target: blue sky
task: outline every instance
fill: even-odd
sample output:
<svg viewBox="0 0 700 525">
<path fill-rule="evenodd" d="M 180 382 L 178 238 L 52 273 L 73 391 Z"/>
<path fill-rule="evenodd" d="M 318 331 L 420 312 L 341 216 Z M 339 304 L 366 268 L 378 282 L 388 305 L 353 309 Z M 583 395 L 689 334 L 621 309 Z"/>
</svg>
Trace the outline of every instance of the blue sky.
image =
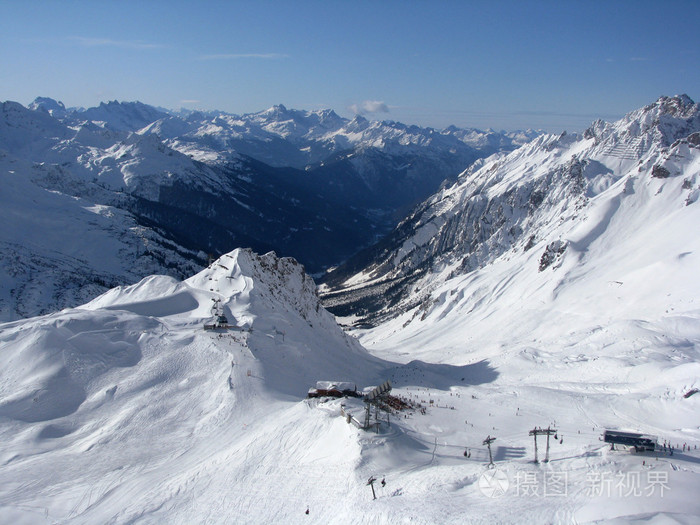
<svg viewBox="0 0 700 525">
<path fill-rule="evenodd" d="M 258 1 L 242 2 L 127 0 L 60 1 L 0 0 L 0 100 L 14 100 L 26 105 L 38 96 L 50 96 L 70 106 L 93 106 L 108 100 L 135 100 L 170 108 L 218 109 L 238 114 L 259 111 L 278 103 L 297 109 L 331 108 L 345 117 L 361 111 L 370 119 L 387 119 L 440 128 L 452 124 L 465 127 L 512 129 L 531 127 L 555 131 L 584 129 L 595 118 L 612 120 L 663 95 L 686 93 L 696 101 L 700 98 L 700 0 L 632 1 L 378 1 Z"/>
</svg>

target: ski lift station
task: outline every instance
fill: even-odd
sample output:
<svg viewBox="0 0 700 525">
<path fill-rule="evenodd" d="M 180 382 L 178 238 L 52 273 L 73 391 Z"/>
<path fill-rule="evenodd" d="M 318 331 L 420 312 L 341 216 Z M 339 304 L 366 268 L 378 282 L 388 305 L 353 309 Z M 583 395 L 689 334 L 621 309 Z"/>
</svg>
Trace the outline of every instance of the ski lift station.
<svg viewBox="0 0 700 525">
<path fill-rule="evenodd" d="M 220 299 L 215 299 L 212 308 L 212 312 L 214 316 L 214 323 L 204 324 L 204 330 L 227 330 L 235 327 L 231 325 L 230 326 L 227 316 L 224 314 Z"/>
<path fill-rule="evenodd" d="M 204 330 L 226 330 L 234 327 L 229 325 L 228 318 L 222 313 L 216 315 L 213 323 L 208 324 L 204 324 Z"/>
<path fill-rule="evenodd" d="M 654 436 L 630 432 L 624 432 L 613 430 L 605 430 L 603 436 L 603 441 L 610 444 L 614 447 L 615 444 L 622 445 L 634 448 L 636 452 L 647 451 L 654 451 L 658 446 L 658 438 Z"/>
</svg>

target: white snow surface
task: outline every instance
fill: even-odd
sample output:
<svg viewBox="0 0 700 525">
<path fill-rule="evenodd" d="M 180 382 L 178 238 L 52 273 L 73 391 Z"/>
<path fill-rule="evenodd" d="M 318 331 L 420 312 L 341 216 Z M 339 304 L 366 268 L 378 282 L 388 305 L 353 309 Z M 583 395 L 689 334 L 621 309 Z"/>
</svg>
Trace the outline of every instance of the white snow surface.
<svg viewBox="0 0 700 525">
<path fill-rule="evenodd" d="M 619 251 L 621 258 L 632 259 L 628 250 L 644 247 L 660 256 L 658 241 L 668 250 L 672 245 L 684 253 L 699 239 L 694 232 L 699 207 L 694 205 L 700 195 L 700 108 L 683 94 L 675 97 L 662 97 L 655 103 L 635 111 L 615 123 L 597 121 L 582 135 L 544 135 L 508 154 L 503 153 L 475 161 L 452 186 L 442 189 L 424 203 L 396 230 L 409 232 L 369 266 L 347 279 L 343 286 L 350 289 L 409 275 L 427 266 L 426 275 L 416 287 L 416 293 L 402 301 L 407 305 L 434 300 L 426 297 L 438 286 L 465 270 L 484 268 L 499 259 L 513 260 L 513 267 L 520 271 L 525 262 L 540 257 L 550 243 L 563 242 L 568 249 L 563 257 L 572 260 L 575 252 L 580 263 L 600 260 L 596 253 L 586 254 L 594 241 Z M 633 236 L 639 237 L 639 246 L 626 245 Z M 606 248 L 598 252 L 609 258 Z"/>
<path fill-rule="evenodd" d="M 467 315 L 456 296 L 432 315 L 444 318 L 402 331 L 389 324 L 362 337 L 378 357 L 368 354 L 319 304 L 314 285 L 295 261 L 236 249 L 186 281 L 153 275 L 134 285 L 113 289 L 82 307 L 0 326 L 0 514 L 6 523 L 584 523 L 605 520 L 648 523 L 693 523 L 700 510 L 696 496 L 700 459 L 696 449 L 673 454 L 612 451 L 598 439 L 606 426 L 647 432 L 676 443 L 698 444 L 698 395 L 683 399 L 687 389 L 698 386 L 698 312 L 691 307 L 646 319 L 622 317 L 599 324 L 591 312 L 566 311 L 550 290 L 535 295 L 531 307 L 507 310 L 486 299 L 476 315 Z M 349 381 L 361 388 L 378 384 L 390 378 L 394 393 L 426 407 L 396 414 L 375 433 L 348 424 L 340 406 L 361 421 L 363 409 L 361 400 L 304 400 L 305 392 L 319 381 Z M 556 426 L 548 463 L 534 464 L 530 428 Z M 505 279 L 505 266 L 494 266 L 494 276 L 471 276 L 472 291 Z M 203 331 L 217 306 L 229 318 L 230 330 Z M 482 476 L 496 471 L 510 486 L 500 497 Z M 481 443 L 489 435 L 497 437 L 492 449 L 497 469 L 487 469 L 488 453 Z M 497 301 L 505 305 L 518 294 L 513 287 Z M 365 482 L 375 475 L 376 501 Z M 621 290 L 614 286 L 609 302 L 618 304 Z M 494 317 L 509 325 L 494 332 Z M 540 437 L 540 460 L 545 451 Z"/>
<path fill-rule="evenodd" d="M 444 258 L 415 289 L 422 304 L 373 329 L 347 334 L 319 304 L 314 283 L 293 260 L 236 249 L 188 280 L 153 275 L 132 286 L 115 288 L 81 307 L 0 325 L 0 521 L 11 523 L 447 523 L 609 523 L 696 524 L 700 513 L 697 489 L 700 479 L 700 394 L 685 396 L 700 388 L 699 224 L 700 154 L 694 139 L 668 140 L 663 136 L 618 147 L 640 118 L 614 124 L 596 123 L 588 137 L 544 137 L 510 156 L 488 159 L 435 199 L 433 221 L 405 250 L 404 258 L 430 243 L 430 232 L 443 227 L 436 217 L 460 213 L 461 186 L 480 183 L 494 195 L 587 155 L 585 207 L 544 207 L 541 216 L 525 217 L 539 236 L 527 251 L 520 242 L 471 271 L 459 271 L 460 259 Z M 424 407 L 396 413 L 378 431 L 357 429 L 342 413 L 363 420 L 361 400 L 304 400 L 305 393 L 319 381 L 347 381 L 361 389 L 392 380 L 392 393 Z M 675 447 L 674 453 L 614 450 L 599 440 L 605 428 L 652 434 Z M 550 442 L 549 462 L 534 463 L 534 438 L 528 432 L 536 427 L 557 429 Z M 680 129 L 666 107 L 643 134 Z M 217 307 L 227 316 L 231 329 L 205 332 Z M 540 272 L 541 255 L 549 244 L 564 249 Z M 545 436 L 538 436 L 539 460 L 545 459 Z M 484 440 L 492 436 L 493 469 Z M 668 176 L 653 176 L 655 165 L 666 168 Z M 366 482 L 374 475 L 377 500 Z"/>
<path fill-rule="evenodd" d="M 0 222 L 3 226 L 0 231 L 0 318 L 4 321 L 57 309 L 66 304 L 80 304 L 120 282 L 133 282 L 141 276 L 153 272 L 159 265 L 153 257 L 145 255 L 146 248 L 154 254 L 165 252 L 182 269 L 195 268 L 194 264 L 169 248 L 167 242 L 158 232 L 140 225 L 131 213 L 115 207 L 96 203 L 93 194 L 83 198 L 73 197 L 67 189 L 72 182 L 66 179 L 60 166 L 35 164 L 0 151 Z M 65 192 L 40 186 L 36 180 L 48 181 L 44 186 L 60 188 Z"/>
</svg>

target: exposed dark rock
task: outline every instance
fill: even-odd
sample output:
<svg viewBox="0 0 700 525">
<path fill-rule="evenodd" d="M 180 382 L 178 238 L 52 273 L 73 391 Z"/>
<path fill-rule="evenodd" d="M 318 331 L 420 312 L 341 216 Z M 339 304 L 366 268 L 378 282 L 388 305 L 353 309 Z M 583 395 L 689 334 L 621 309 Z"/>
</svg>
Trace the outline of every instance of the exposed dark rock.
<svg viewBox="0 0 700 525">
<path fill-rule="evenodd" d="M 531 208 L 538 208 L 544 200 L 546 195 L 544 191 L 540 190 L 534 190 L 530 196 L 529 203 Z"/>
<path fill-rule="evenodd" d="M 652 169 L 652 177 L 659 178 L 666 178 L 670 176 L 670 174 L 669 170 L 662 166 L 658 165 L 654 165 Z"/>
<path fill-rule="evenodd" d="M 533 233 L 533 235 L 531 235 L 526 244 L 524 248 L 524 251 L 528 251 L 530 249 L 535 245 L 536 241 L 536 237 Z"/>
<path fill-rule="evenodd" d="M 567 243 L 558 239 L 557 241 L 554 241 L 547 246 L 540 259 L 539 270 L 540 272 L 551 266 L 554 262 L 558 260 L 565 251 L 567 247 Z"/>
<path fill-rule="evenodd" d="M 693 146 L 700 147 L 700 132 L 696 132 L 689 135 L 687 138 L 688 143 Z"/>
</svg>

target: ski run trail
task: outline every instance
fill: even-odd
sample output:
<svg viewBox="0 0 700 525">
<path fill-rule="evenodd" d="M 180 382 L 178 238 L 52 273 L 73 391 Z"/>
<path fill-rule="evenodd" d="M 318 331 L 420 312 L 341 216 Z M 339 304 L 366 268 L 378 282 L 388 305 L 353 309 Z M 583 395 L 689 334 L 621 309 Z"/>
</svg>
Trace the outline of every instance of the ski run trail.
<svg viewBox="0 0 700 525">
<path fill-rule="evenodd" d="M 543 345 L 471 353 L 470 363 L 452 364 L 417 360 L 387 344 L 372 356 L 336 325 L 333 317 L 319 306 L 311 281 L 293 261 L 237 249 L 186 282 L 153 276 L 133 286 L 114 289 L 83 307 L 2 325 L 0 520 L 4 523 L 577 523 L 595 522 L 694 523 L 700 513 L 697 491 L 700 455 L 694 447 L 698 442 L 698 396 L 682 397 L 698 374 L 697 323 L 675 318 L 674 340 L 646 326 L 623 324 L 572 336 L 550 355 Z M 363 430 L 347 422 L 341 409 L 362 421 L 364 408 L 360 399 L 305 399 L 306 392 L 318 379 L 354 381 L 360 389 L 391 379 L 395 394 L 423 407 L 394 413 L 377 430 Z M 611 427 L 643 431 L 691 450 L 634 454 L 627 450 L 612 450 L 599 440 L 604 429 Z M 558 431 L 550 441 L 549 462 L 534 463 L 534 442 L 528 430 L 550 426 Z M 201 328 L 219 304 L 233 328 L 208 332 Z M 493 469 L 483 441 L 492 435 Z M 539 436 L 539 460 L 545 459 L 545 436 Z M 366 481 L 375 476 L 376 501 Z M 627 351 L 610 350 L 614 345 L 629 346 Z"/>
<path fill-rule="evenodd" d="M 684 98 L 662 99 L 614 124 L 595 123 L 589 137 L 543 137 L 507 156 L 488 158 L 438 195 L 424 225 L 394 256 L 407 262 L 432 253 L 422 248 L 452 215 L 484 196 L 469 193 L 482 182 L 505 218 L 518 216 L 501 197 L 522 178 L 540 183 L 553 173 L 574 176 L 584 159 L 585 205 L 541 206 L 536 214 L 521 213 L 535 244 L 525 247 L 526 235 L 472 271 L 460 271 L 463 253 L 436 263 L 405 299 L 406 310 L 375 327 L 345 331 L 320 304 L 315 283 L 294 260 L 239 248 L 184 281 L 152 275 L 131 286 L 114 288 L 84 305 L 42 316 L 0 324 L 0 524 L 160 523 L 297 524 L 629 523 L 694 525 L 700 521 L 700 306 L 700 235 L 700 135 L 697 107 Z M 379 415 L 379 424 L 364 430 L 351 422 L 364 420 L 364 403 L 359 399 L 305 398 L 318 381 L 348 381 L 364 392 L 387 381 L 410 408 Z M 640 453 L 601 441 L 606 428 L 657 436 L 661 450 Z M 664 146 L 655 137 L 668 128 L 681 137 Z M 226 329 L 204 330 L 219 314 L 227 318 Z"/>
</svg>

